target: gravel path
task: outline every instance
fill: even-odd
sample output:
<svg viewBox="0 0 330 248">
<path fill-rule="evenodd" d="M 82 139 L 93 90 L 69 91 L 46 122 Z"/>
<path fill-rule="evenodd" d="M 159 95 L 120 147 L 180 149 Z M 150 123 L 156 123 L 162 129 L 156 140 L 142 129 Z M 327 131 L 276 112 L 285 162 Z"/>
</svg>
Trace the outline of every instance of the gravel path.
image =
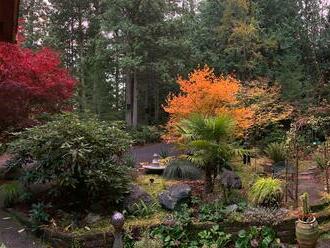
<svg viewBox="0 0 330 248">
<path fill-rule="evenodd" d="M 29 233 L 19 224 L 16 221 L 9 217 L 9 215 L 5 212 L 1 210 L 0 211 L 0 244 L 2 243 L 6 245 L 7 248 L 40 248 L 44 247 L 33 235 Z"/>
</svg>

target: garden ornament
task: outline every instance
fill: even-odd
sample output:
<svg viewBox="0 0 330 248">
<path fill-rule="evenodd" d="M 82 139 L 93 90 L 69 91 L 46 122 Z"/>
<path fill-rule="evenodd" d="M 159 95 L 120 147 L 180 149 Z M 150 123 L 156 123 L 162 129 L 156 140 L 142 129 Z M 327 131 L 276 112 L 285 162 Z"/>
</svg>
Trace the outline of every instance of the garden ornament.
<svg viewBox="0 0 330 248">
<path fill-rule="evenodd" d="M 124 247 L 123 242 L 123 227 L 125 219 L 123 214 L 119 212 L 115 212 L 112 216 L 111 219 L 111 223 L 113 226 L 115 230 L 114 235 L 114 239 L 113 248 L 122 248 Z"/>
</svg>

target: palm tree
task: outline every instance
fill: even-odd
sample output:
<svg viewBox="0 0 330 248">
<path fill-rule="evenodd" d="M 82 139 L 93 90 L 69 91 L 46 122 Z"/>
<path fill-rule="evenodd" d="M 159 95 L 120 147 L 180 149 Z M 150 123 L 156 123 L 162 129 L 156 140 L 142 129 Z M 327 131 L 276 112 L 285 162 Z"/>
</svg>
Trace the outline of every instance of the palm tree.
<svg viewBox="0 0 330 248">
<path fill-rule="evenodd" d="M 209 193 L 213 191 L 214 183 L 212 177 L 212 172 L 216 171 L 219 166 L 224 166 L 230 159 L 233 155 L 235 151 L 231 141 L 235 130 L 235 124 L 233 119 L 228 116 L 222 116 L 207 118 L 199 115 L 195 115 L 187 119 L 182 120 L 179 125 L 178 129 L 184 140 L 183 146 L 187 149 L 191 151 L 191 154 L 187 157 L 195 164 L 205 169 L 205 192 Z"/>
</svg>

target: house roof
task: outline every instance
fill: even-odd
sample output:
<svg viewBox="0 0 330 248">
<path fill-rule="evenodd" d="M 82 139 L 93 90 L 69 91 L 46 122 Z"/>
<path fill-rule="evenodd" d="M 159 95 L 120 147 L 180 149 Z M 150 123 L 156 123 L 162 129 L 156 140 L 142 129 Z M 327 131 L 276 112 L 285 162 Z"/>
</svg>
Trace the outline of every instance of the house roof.
<svg viewBox="0 0 330 248">
<path fill-rule="evenodd" d="M 19 0 L 0 0 L 0 41 L 12 42 L 12 43 L 16 42 L 16 38 L 18 22 L 19 4 Z"/>
</svg>

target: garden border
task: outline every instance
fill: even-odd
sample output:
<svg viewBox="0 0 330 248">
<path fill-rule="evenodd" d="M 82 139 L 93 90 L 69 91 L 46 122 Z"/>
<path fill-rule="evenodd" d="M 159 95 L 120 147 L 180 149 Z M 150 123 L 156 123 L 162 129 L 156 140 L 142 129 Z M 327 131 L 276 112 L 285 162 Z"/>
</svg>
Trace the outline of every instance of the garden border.
<svg viewBox="0 0 330 248">
<path fill-rule="evenodd" d="M 114 237 L 112 231 L 104 232 L 96 232 L 89 234 L 75 234 L 62 232 L 46 227 L 41 227 L 37 234 L 40 237 L 51 244 L 55 248 L 66 248 L 77 247 L 75 245 L 82 245 L 87 248 L 97 248 L 112 247 Z M 247 229 L 253 226 L 261 226 L 261 224 L 256 222 L 239 222 L 235 221 L 233 222 L 216 223 L 214 222 L 194 222 L 188 227 L 189 231 L 196 232 L 211 228 L 213 226 L 218 224 L 225 233 L 236 234 L 243 229 Z M 278 237 L 283 243 L 295 244 L 295 224 L 298 217 L 292 216 L 285 219 L 281 222 L 275 225 L 269 226 L 276 231 Z M 314 214 L 319 222 L 323 222 L 330 219 L 330 212 L 322 210 L 330 204 L 321 204 L 319 205 L 312 206 L 312 209 L 321 211 Z M 22 213 L 12 209 L 3 209 L 24 225 L 31 228 L 33 225 L 29 219 Z M 139 229 L 141 227 L 137 226 L 133 228 Z M 321 232 L 328 231 L 326 230 L 321 230 Z"/>
</svg>

